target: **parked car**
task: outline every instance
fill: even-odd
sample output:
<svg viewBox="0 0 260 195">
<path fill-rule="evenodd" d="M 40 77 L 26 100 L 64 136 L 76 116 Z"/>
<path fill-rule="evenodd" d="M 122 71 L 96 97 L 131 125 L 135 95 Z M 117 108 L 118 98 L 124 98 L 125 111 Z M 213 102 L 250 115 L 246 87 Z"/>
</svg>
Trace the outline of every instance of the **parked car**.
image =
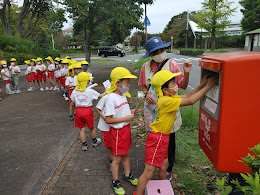
<svg viewBox="0 0 260 195">
<path fill-rule="evenodd" d="M 109 56 L 114 56 L 123 57 L 125 54 L 126 53 L 122 50 L 118 48 L 111 46 L 100 46 L 98 49 L 98 56 L 106 57 Z"/>
</svg>

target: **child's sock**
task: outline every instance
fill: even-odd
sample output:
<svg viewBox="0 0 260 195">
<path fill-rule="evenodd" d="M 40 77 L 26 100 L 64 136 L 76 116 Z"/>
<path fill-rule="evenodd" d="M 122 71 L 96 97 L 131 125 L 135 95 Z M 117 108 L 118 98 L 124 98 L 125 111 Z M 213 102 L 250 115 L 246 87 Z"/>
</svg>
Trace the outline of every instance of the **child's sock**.
<svg viewBox="0 0 260 195">
<path fill-rule="evenodd" d="M 87 146 L 88 145 L 87 142 L 83 142 L 85 143 L 82 143 L 82 145 Z"/>
<path fill-rule="evenodd" d="M 94 144 L 95 143 L 97 142 L 97 139 L 96 138 L 92 139 Z"/>
</svg>

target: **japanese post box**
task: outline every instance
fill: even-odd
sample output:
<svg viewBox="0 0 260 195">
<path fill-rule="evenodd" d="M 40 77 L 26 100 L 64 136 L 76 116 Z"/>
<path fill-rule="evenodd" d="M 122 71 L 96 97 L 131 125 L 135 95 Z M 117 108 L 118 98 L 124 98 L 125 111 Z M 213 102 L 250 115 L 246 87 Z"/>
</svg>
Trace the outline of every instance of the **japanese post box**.
<svg viewBox="0 0 260 195">
<path fill-rule="evenodd" d="M 218 85 L 211 89 L 200 101 L 199 126 L 199 144 L 217 170 L 221 172 L 236 173 L 244 173 L 252 171 L 243 164 L 237 160 L 240 160 L 247 155 L 249 151 L 248 148 L 260 143 L 260 52 L 232 52 L 212 55 L 203 57 L 200 62 L 201 72 L 201 81 L 206 74 L 210 73 L 218 76 Z"/>
</svg>

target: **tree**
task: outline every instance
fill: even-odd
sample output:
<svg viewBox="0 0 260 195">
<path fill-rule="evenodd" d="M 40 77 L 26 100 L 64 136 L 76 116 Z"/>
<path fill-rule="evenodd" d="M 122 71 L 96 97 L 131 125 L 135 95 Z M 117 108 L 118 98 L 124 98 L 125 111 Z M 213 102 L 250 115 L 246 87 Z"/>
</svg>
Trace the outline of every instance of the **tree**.
<svg viewBox="0 0 260 195">
<path fill-rule="evenodd" d="M 5 34 L 10 34 L 11 32 L 10 16 L 11 4 L 10 0 L 4 0 L 3 3 L 0 3 L 1 8 L 0 11 L 0 18 L 3 29 Z M 7 8 L 7 13 L 8 17 L 6 17 L 6 10 Z"/>
<path fill-rule="evenodd" d="M 243 8 L 241 11 L 243 13 L 243 17 L 241 22 L 243 30 L 246 32 L 254 30 L 260 28 L 260 0 L 241 0 L 239 2 Z"/>
<path fill-rule="evenodd" d="M 171 36 L 173 36 L 175 46 L 178 47 L 183 47 L 185 44 L 186 25 L 187 21 L 187 13 L 186 11 L 174 16 L 173 16 L 165 28 L 161 35 L 161 38 L 166 42 L 170 42 L 171 40 Z M 192 33 L 190 29 L 188 32 L 188 41 L 189 47 L 192 47 L 193 39 L 194 35 Z M 196 12 L 190 12 L 189 15 L 189 17 L 192 21 L 197 22 L 196 16 Z"/>
<path fill-rule="evenodd" d="M 61 31 L 57 32 L 54 36 L 55 43 L 55 47 L 58 49 L 67 49 L 71 40 L 70 36 L 68 35 L 63 35 L 63 33 L 64 32 Z"/>
<path fill-rule="evenodd" d="M 140 44 L 142 40 L 142 36 L 138 34 L 140 33 L 136 32 L 135 32 L 130 39 L 130 45 L 133 46 L 139 46 L 140 48 Z"/>
<path fill-rule="evenodd" d="M 198 12 L 197 16 L 198 20 L 198 25 L 202 28 L 206 29 L 210 33 L 211 37 L 211 50 L 215 50 L 216 39 L 216 35 L 217 35 L 231 22 L 227 19 L 231 16 L 232 16 L 236 9 L 237 8 L 231 8 L 233 2 L 229 2 L 228 0 L 204 0 L 204 2 L 202 2 L 202 10 Z"/>
<path fill-rule="evenodd" d="M 91 42 L 97 31 L 101 29 L 110 31 L 110 33 L 113 42 L 119 42 L 123 40 L 125 36 L 130 34 L 130 30 L 134 27 L 142 28 L 142 25 L 139 20 L 142 14 L 142 9 L 136 0 L 123 0 L 125 1 L 117 0 L 100 0 L 96 1 L 78 0 L 62 0 L 63 4 L 67 6 L 67 11 L 71 13 L 71 17 L 73 18 L 74 22 L 74 29 L 76 26 L 79 33 L 82 29 L 85 54 L 86 61 L 90 61 L 90 57 L 91 55 L 90 50 Z"/>
</svg>

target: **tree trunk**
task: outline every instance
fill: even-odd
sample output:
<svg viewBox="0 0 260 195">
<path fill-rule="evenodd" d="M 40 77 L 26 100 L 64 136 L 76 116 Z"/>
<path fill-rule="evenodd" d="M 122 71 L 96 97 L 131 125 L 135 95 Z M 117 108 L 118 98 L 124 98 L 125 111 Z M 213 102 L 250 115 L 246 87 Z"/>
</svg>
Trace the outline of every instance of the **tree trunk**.
<svg viewBox="0 0 260 195">
<path fill-rule="evenodd" d="M 18 18 L 17 25 L 17 33 L 20 34 L 21 37 L 24 37 L 26 33 L 25 32 L 24 24 L 24 20 L 29 10 L 31 3 L 29 0 L 24 0 L 23 6 Z"/>
<path fill-rule="evenodd" d="M 83 24 L 83 34 L 84 50 L 86 62 L 87 61 L 90 63 L 91 54 L 90 49 L 90 43 L 89 45 L 90 38 L 90 34 L 88 30 L 87 32 L 86 24 Z"/>
<path fill-rule="evenodd" d="M 212 36 L 211 39 L 211 51 L 215 50 L 215 44 L 216 40 L 215 42 L 216 30 L 216 14 L 217 0 L 214 0 L 213 15 L 212 29 L 211 36 Z"/>
<path fill-rule="evenodd" d="M 8 0 L 4 0 L 2 7 L 3 5 L 3 7 L 0 11 L 0 18 L 2 25 L 4 33 L 5 34 L 9 33 L 8 32 L 7 24 L 6 17 L 6 6 L 8 2 Z"/>
<path fill-rule="evenodd" d="M 11 13 L 10 15 L 11 9 L 11 3 L 12 2 L 8 1 L 8 19 L 7 28 L 8 34 L 11 34 L 11 21 L 10 23 L 11 17 Z"/>
</svg>

